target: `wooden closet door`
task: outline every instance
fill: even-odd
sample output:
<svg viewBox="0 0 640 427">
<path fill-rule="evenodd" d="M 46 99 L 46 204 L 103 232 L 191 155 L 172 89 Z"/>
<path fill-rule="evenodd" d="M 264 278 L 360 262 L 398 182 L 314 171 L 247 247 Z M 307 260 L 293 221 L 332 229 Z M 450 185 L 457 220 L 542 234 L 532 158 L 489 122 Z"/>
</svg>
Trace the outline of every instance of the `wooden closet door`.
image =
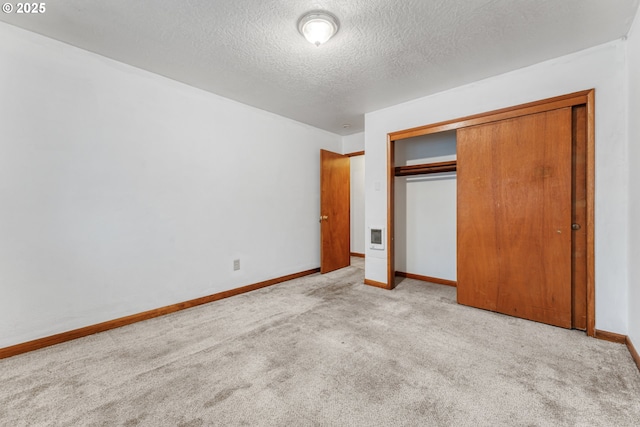
<svg viewBox="0 0 640 427">
<path fill-rule="evenodd" d="M 571 107 L 554 110 L 461 129 L 457 132 L 458 256 L 458 281 L 457 294 L 459 303 L 568 328 L 572 320 L 571 300 L 572 284 L 571 256 L 572 186 L 572 146 Z"/>
<path fill-rule="evenodd" d="M 321 273 L 327 273 L 350 265 L 350 160 L 348 156 L 320 149 L 320 243 Z"/>
</svg>

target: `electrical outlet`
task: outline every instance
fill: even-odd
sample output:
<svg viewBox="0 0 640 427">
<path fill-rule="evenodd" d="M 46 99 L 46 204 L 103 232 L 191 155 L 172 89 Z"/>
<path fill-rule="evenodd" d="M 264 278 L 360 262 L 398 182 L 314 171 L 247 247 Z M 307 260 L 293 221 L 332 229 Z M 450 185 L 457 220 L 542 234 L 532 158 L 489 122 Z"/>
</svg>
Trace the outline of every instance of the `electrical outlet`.
<svg viewBox="0 0 640 427">
<path fill-rule="evenodd" d="M 241 260 L 237 259 L 233 261 L 233 270 L 235 271 L 240 270 L 240 261 Z"/>
</svg>

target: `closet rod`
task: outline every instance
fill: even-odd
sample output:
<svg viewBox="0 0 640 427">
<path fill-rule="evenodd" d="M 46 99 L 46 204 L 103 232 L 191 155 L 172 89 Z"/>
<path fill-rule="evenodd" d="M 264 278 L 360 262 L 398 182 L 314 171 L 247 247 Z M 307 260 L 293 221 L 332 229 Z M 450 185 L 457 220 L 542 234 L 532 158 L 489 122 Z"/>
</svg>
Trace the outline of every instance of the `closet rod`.
<svg viewBox="0 0 640 427">
<path fill-rule="evenodd" d="M 406 166 L 395 167 L 394 174 L 396 176 L 407 176 L 416 175 L 437 173 L 457 171 L 457 160 L 452 161 L 440 162 Z"/>
</svg>

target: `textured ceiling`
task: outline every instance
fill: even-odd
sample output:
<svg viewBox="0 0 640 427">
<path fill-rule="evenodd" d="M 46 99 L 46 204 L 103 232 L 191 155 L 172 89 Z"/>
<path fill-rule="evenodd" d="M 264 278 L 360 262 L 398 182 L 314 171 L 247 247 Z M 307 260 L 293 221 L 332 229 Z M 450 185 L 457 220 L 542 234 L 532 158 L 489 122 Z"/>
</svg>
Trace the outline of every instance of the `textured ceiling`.
<svg viewBox="0 0 640 427">
<path fill-rule="evenodd" d="M 363 130 L 365 113 L 573 52 L 625 36 L 629 30 L 640 0 L 327 0 L 323 1 L 287 0 L 51 0 L 46 2 L 47 11 L 40 15 L 1 14 L 0 20 L 232 99 L 343 135 Z M 297 31 L 297 20 L 303 13 L 316 9 L 328 10 L 339 18 L 341 27 L 337 35 L 319 49 L 308 43 Z"/>
</svg>

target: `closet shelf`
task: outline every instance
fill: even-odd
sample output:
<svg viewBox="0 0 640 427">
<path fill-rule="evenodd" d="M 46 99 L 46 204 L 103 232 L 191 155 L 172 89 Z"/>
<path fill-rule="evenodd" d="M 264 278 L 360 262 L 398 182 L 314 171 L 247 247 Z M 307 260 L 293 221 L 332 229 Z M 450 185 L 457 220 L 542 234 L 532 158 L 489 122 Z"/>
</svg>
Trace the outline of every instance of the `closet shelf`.
<svg viewBox="0 0 640 427">
<path fill-rule="evenodd" d="M 403 166 L 395 167 L 395 176 L 406 176 L 437 173 L 448 172 L 456 171 L 457 167 L 457 163 L 456 159 L 451 161 L 422 164 L 417 165 Z"/>
</svg>

